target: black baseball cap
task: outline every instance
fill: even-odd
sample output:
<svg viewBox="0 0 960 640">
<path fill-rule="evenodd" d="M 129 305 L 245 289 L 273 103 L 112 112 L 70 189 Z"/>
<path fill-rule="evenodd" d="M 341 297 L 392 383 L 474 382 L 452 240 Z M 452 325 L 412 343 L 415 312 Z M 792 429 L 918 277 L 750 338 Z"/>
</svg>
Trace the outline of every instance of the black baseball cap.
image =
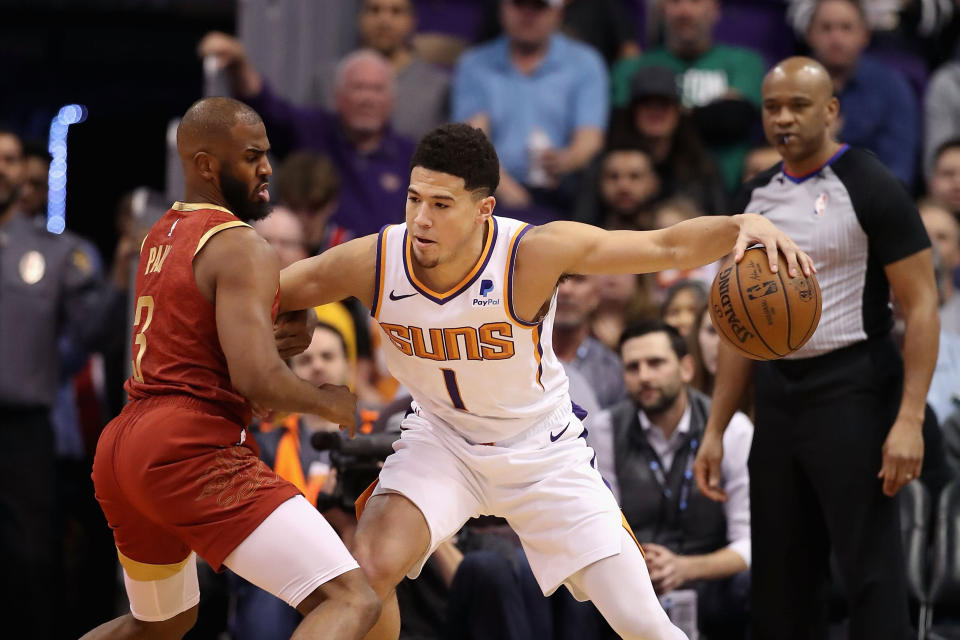
<svg viewBox="0 0 960 640">
<path fill-rule="evenodd" d="M 636 72 L 631 85 L 631 101 L 635 102 L 649 97 L 661 97 L 675 100 L 679 102 L 681 97 L 676 75 L 673 70 L 663 66 L 643 66 Z"/>
</svg>

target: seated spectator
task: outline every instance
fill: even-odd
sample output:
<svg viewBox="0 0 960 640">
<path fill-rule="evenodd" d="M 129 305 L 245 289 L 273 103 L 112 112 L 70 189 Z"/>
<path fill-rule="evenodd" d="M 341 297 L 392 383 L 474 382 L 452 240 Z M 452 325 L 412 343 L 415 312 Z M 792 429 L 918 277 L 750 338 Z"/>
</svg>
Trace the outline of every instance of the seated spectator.
<svg viewBox="0 0 960 640">
<path fill-rule="evenodd" d="M 707 306 L 705 306 L 698 316 L 689 340 L 690 346 L 690 353 L 694 361 L 694 373 L 691 384 L 695 389 L 708 396 L 712 394 L 716 375 L 719 344 L 719 335 L 714 326 Z"/>
<path fill-rule="evenodd" d="M 653 274 L 608 274 L 592 276 L 599 301 L 590 321 L 590 333 L 611 350 L 618 349 L 621 334 L 630 321 L 638 318 L 655 317 L 659 314 L 659 307 L 652 298 Z"/>
<path fill-rule="evenodd" d="M 707 305 L 707 286 L 702 282 L 691 280 L 682 280 L 672 285 L 667 291 L 661 313 L 663 322 L 675 329 L 680 335 L 686 338 L 691 336 L 698 316 Z"/>
<path fill-rule="evenodd" d="M 941 146 L 948 141 L 960 138 L 960 120 L 956 117 L 960 108 L 960 56 L 956 56 L 951 60 L 947 61 L 934 71 L 927 86 L 924 103 L 924 172 L 928 180 L 932 177 L 936 157 Z"/>
<path fill-rule="evenodd" d="M 622 229 L 643 230 L 653 228 L 651 206 L 660 194 L 660 179 L 656 172 L 651 155 L 639 146 L 627 146 L 620 148 L 615 147 L 606 150 L 586 175 L 574 218 L 579 221 L 610 229 Z"/>
<path fill-rule="evenodd" d="M 703 211 L 715 214 L 724 210 L 726 199 L 724 184 L 716 165 L 704 146 L 690 117 L 681 107 L 676 78 L 669 68 L 658 66 L 643 66 L 633 76 L 632 97 L 628 108 L 614 112 L 609 138 L 611 146 L 618 147 L 634 144 L 648 149 L 660 180 L 662 197 L 682 195 L 694 200 Z"/>
<path fill-rule="evenodd" d="M 305 239 L 309 255 L 316 255 L 327 249 L 353 238 L 347 229 L 332 223 L 330 219 L 337 207 L 340 190 L 340 180 L 338 171 L 326 156 L 308 151 L 291 153 L 281 164 L 273 181 L 275 200 L 298 216 L 305 233 Z"/>
<path fill-rule="evenodd" d="M 282 206 L 275 206 L 267 217 L 252 223 L 253 227 L 276 251 L 280 259 L 280 267 L 284 268 L 299 260 L 309 257 L 304 230 L 299 218 L 292 211 Z"/>
<path fill-rule="evenodd" d="M 631 88 L 638 69 L 647 66 L 664 66 L 675 72 L 680 80 L 682 105 L 691 109 L 700 135 L 713 151 L 727 190 L 733 193 L 740 181 L 740 173 L 749 143 L 750 133 L 756 123 L 761 99 L 760 90 L 766 64 L 759 54 L 751 50 L 714 43 L 713 30 L 720 17 L 720 0 L 663 0 L 665 46 L 652 50 L 639 58 L 620 62 L 612 71 L 613 102 L 616 107 L 625 107 L 631 100 Z"/>
<path fill-rule="evenodd" d="M 724 434 L 723 482 L 728 498 L 722 505 L 701 495 L 692 477 L 692 467 L 710 408 L 710 398 L 690 386 L 694 372 L 693 358 L 688 354 L 686 342 L 672 327 L 655 321 L 631 326 L 623 335 L 620 350 L 629 397 L 598 416 L 598 421 L 610 421 L 614 440 L 612 460 L 597 459 L 603 476 L 609 480 L 627 521 L 644 548 L 653 586 L 660 595 L 681 588 L 697 590 L 698 630 L 708 638 L 745 638 L 751 553 L 748 460 L 754 427 L 746 416 L 737 412 Z"/>
<path fill-rule="evenodd" d="M 813 55 L 830 73 L 840 105 L 840 122 L 838 140 L 873 151 L 892 173 L 908 186 L 913 184 L 918 140 L 919 117 L 915 94 L 905 79 L 898 73 L 887 68 L 863 53 L 870 41 L 870 31 L 862 5 L 856 0 L 818 0 L 807 28 L 806 36 Z"/>
<path fill-rule="evenodd" d="M 396 105 L 391 121 L 393 128 L 398 134 L 416 140 L 435 127 L 447 121 L 450 79 L 447 71 L 424 60 L 412 47 L 411 40 L 417 22 L 413 0 L 363 0 L 360 7 L 358 25 L 360 46 L 375 51 L 388 60 L 396 76 Z M 313 103 L 330 109 L 335 108 L 335 71 L 332 66 L 318 71 L 314 80 Z"/>
<path fill-rule="evenodd" d="M 949 210 L 960 221 L 960 137 L 944 142 L 935 152 L 933 170 L 928 183 L 928 193 L 931 197 Z"/>
<path fill-rule="evenodd" d="M 462 55 L 455 72 L 452 94 L 452 118 L 483 129 L 489 135 L 499 155 L 502 175 L 497 197 L 507 206 L 520 208 L 534 203 L 564 211 L 569 210 L 578 186 L 578 175 L 601 149 L 607 121 L 608 93 L 605 67 L 601 58 L 593 49 L 558 33 L 563 13 L 563 0 L 500 0 L 500 14 L 505 34 L 492 42 L 470 49 Z"/>
<path fill-rule="evenodd" d="M 956 12 L 953 2 L 934 2 L 906 0 L 862 0 L 861 5 L 868 25 L 875 38 L 880 40 L 880 48 L 904 53 L 919 52 L 925 48 L 922 43 L 938 37 L 949 25 Z M 788 0 L 787 20 L 796 33 L 802 38 L 819 0 Z"/>
<path fill-rule="evenodd" d="M 335 77 L 336 112 L 332 113 L 319 108 L 294 106 L 274 93 L 265 79 L 252 65 L 241 43 L 233 37 L 216 32 L 206 35 L 200 45 L 201 57 L 215 56 L 226 70 L 233 93 L 256 110 L 264 120 L 273 151 L 282 156 L 291 151 L 303 149 L 326 153 L 340 171 L 341 183 L 340 201 L 331 221 L 360 236 L 377 233 L 384 225 L 401 221 L 413 142 L 395 133 L 389 123 L 395 104 L 395 77 L 387 61 L 375 51 L 361 50 L 346 56 L 337 66 Z"/>
<path fill-rule="evenodd" d="M 553 331 L 553 347 L 556 354 L 563 363 L 572 365 L 591 383 L 601 407 L 605 408 L 621 400 L 625 393 L 618 359 L 615 353 L 590 334 L 590 319 L 599 302 L 594 276 L 570 275 L 563 279 L 558 286 L 556 312 Z"/>
<path fill-rule="evenodd" d="M 960 265 L 960 222 L 943 206 L 936 201 L 928 199 L 918 203 L 918 209 L 927 232 L 934 246 L 945 278 L 938 280 L 940 304 L 941 331 L 960 335 L 960 293 L 955 284 L 954 277 Z M 939 416 L 942 421 L 945 416 Z"/>
<path fill-rule="evenodd" d="M 753 147 L 746 155 L 742 172 L 742 181 L 745 183 L 751 180 L 759 174 L 768 169 L 781 162 L 782 158 L 776 148 L 768 145 Z"/>
</svg>

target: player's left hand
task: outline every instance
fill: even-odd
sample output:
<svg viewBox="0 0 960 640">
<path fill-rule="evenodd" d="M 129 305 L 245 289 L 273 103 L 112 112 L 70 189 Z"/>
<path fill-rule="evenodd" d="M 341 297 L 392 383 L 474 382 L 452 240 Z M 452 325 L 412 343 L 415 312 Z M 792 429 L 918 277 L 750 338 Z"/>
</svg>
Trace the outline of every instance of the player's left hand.
<svg viewBox="0 0 960 640">
<path fill-rule="evenodd" d="M 653 543 L 644 543 L 642 546 L 644 550 L 649 574 L 655 590 L 659 595 L 678 588 L 690 580 L 688 573 L 688 563 L 685 557 L 675 554 L 664 546 Z"/>
<path fill-rule="evenodd" d="M 919 478 L 922 468 L 924 452 L 924 444 L 922 432 L 922 423 L 917 423 L 899 417 L 890 430 L 882 449 L 883 466 L 877 477 L 883 479 L 883 494 L 892 497 L 904 486 L 913 480 Z"/>
<path fill-rule="evenodd" d="M 278 315 L 274 325 L 274 335 L 280 357 L 286 359 L 294 356 L 304 351 L 311 343 L 315 323 L 310 321 L 316 315 L 310 310 L 301 310 L 282 313 Z"/>
<path fill-rule="evenodd" d="M 739 220 L 740 231 L 734 249 L 734 260 L 739 263 L 748 247 L 758 243 L 764 246 L 768 256 L 771 272 L 778 272 L 778 250 L 785 256 L 789 277 L 797 277 L 802 272 L 805 277 L 816 273 L 816 269 L 811 258 L 797 246 L 790 237 L 761 215 L 746 213 L 733 216 Z"/>
</svg>

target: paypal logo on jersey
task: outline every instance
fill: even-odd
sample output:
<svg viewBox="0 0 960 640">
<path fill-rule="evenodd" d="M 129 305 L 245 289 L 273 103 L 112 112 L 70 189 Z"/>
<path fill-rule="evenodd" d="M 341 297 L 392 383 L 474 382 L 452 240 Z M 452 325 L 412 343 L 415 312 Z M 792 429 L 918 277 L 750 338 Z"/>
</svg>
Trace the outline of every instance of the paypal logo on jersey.
<svg viewBox="0 0 960 640">
<path fill-rule="evenodd" d="M 493 305 L 495 306 L 500 304 L 500 299 L 494 299 L 489 296 L 493 289 L 493 281 L 489 279 L 482 279 L 479 292 L 480 298 L 474 298 L 472 302 L 472 306 L 481 306 L 481 307 Z"/>
</svg>

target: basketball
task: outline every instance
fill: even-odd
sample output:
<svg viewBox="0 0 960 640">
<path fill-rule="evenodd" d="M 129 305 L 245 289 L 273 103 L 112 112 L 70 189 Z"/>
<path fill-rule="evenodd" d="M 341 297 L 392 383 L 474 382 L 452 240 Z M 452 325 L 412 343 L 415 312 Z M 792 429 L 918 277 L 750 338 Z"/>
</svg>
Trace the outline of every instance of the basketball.
<svg viewBox="0 0 960 640">
<path fill-rule="evenodd" d="M 814 275 L 790 278 L 783 253 L 778 253 L 779 267 L 776 273 L 771 272 L 766 251 L 762 246 L 747 249 L 739 265 L 728 259 L 720 269 L 711 287 L 708 305 L 712 321 L 718 333 L 743 356 L 758 360 L 771 360 L 780 358 L 799 350 L 815 332 L 821 315 L 822 303 L 820 288 Z"/>
</svg>

